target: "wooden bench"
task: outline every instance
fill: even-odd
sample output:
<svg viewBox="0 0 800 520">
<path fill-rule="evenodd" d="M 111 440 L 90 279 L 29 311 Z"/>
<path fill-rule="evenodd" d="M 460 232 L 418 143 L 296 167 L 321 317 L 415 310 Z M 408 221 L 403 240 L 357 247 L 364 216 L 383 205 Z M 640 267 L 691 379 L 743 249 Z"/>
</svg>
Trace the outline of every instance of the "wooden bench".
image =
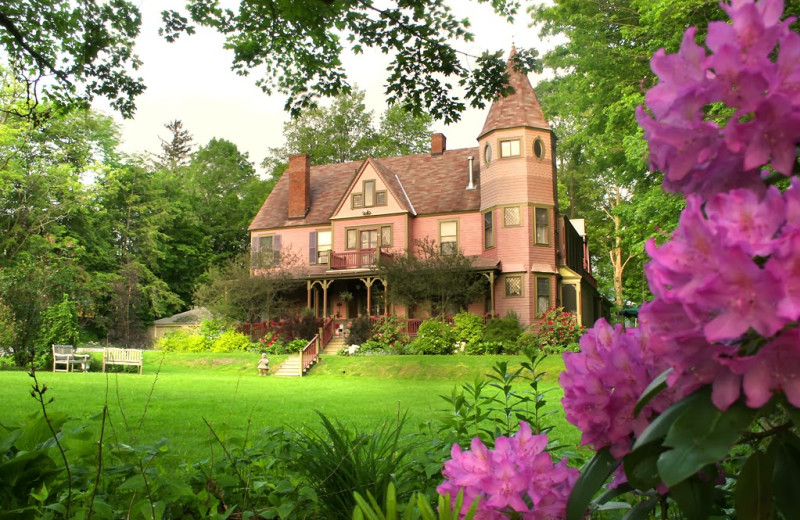
<svg viewBox="0 0 800 520">
<path fill-rule="evenodd" d="M 75 348 L 71 345 L 60 345 L 52 344 L 53 364 L 53 372 L 64 372 L 75 371 L 75 366 L 80 365 L 82 372 L 88 372 L 90 362 L 89 360 L 90 354 L 75 354 Z M 57 368 L 61 366 L 64 368 Z"/>
<path fill-rule="evenodd" d="M 102 369 L 104 373 L 107 365 L 138 366 L 140 375 L 142 372 L 142 350 L 136 349 L 127 349 L 106 347 L 103 352 L 103 364 Z"/>
</svg>

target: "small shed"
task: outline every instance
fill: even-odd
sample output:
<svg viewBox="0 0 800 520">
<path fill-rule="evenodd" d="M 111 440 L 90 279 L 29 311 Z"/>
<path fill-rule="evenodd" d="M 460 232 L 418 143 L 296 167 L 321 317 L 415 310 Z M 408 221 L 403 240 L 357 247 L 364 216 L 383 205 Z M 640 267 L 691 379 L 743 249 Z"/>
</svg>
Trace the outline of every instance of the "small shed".
<svg viewBox="0 0 800 520">
<path fill-rule="evenodd" d="M 182 330 L 186 331 L 190 331 L 199 327 L 202 321 L 212 319 L 213 316 L 209 310 L 203 307 L 199 307 L 167 317 L 156 320 L 148 329 L 148 336 L 153 342 L 168 333 Z"/>
</svg>

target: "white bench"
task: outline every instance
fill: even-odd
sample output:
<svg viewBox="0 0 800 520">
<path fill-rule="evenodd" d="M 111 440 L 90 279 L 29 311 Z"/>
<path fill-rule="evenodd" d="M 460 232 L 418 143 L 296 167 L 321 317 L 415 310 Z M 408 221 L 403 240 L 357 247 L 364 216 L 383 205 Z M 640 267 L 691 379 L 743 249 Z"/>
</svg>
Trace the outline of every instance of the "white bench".
<svg viewBox="0 0 800 520">
<path fill-rule="evenodd" d="M 140 375 L 142 372 L 142 350 L 136 349 L 127 349 L 106 347 L 103 352 L 103 364 L 102 369 L 104 373 L 107 365 L 138 366 Z"/>
<path fill-rule="evenodd" d="M 71 345 L 60 345 L 52 344 L 53 366 L 53 372 L 64 372 L 75 371 L 75 366 L 80 365 L 82 371 L 87 373 L 89 366 L 89 354 L 75 354 L 75 348 Z M 60 366 L 64 368 L 57 368 Z"/>
</svg>

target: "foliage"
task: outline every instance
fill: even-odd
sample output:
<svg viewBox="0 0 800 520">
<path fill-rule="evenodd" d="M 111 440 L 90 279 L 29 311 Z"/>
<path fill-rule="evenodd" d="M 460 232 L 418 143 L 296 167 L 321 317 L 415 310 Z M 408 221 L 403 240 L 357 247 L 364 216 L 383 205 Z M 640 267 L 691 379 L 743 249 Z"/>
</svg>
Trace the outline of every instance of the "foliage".
<svg viewBox="0 0 800 520">
<path fill-rule="evenodd" d="M 250 341 L 249 337 L 221 324 L 215 320 L 204 320 L 199 330 L 191 332 L 183 331 L 170 332 L 161 337 L 156 341 L 155 348 L 163 351 L 186 352 L 228 352 L 247 351 L 254 347 Z"/>
<path fill-rule="evenodd" d="M 508 353 L 513 353 L 517 352 L 517 340 L 523 331 L 518 316 L 512 314 L 502 318 L 493 318 L 488 321 L 485 328 L 483 339 L 484 342 L 494 342 L 503 344 L 503 352 Z"/>
<path fill-rule="evenodd" d="M 282 251 L 280 266 L 276 268 L 259 270 L 256 276 L 251 276 L 251 257 L 248 253 L 241 254 L 219 266 L 212 266 L 206 273 L 207 281 L 199 286 L 195 294 L 195 302 L 210 309 L 215 314 L 235 322 L 258 322 L 265 317 L 269 319 L 278 315 L 286 308 L 285 294 L 301 286 L 302 280 L 297 280 L 292 271 L 299 261 L 295 255 Z"/>
<path fill-rule="evenodd" d="M 300 314 L 281 321 L 281 336 L 283 340 L 290 341 L 298 339 L 302 340 L 306 343 L 319 333 L 319 329 L 323 326 L 322 320 L 314 315 L 314 311 L 310 309 L 304 309 Z"/>
<path fill-rule="evenodd" d="M 63 301 L 51 306 L 42 314 L 42 323 L 36 343 L 36 356 L 50 356 L 52 344 L 66 344 L 76 346 L 78 342 L 79 332 L 77 310 L 75 302 L 70 299 L 68 295 L 63 295 Z"/>
<path fill-rule="evenodd" d="M 16 346 L 16 340 L 18 333 L 18 325 L 12 312 L 11 308 L 4 304 L 0 298 L 0 350 L 5 356 L 13 353 Z"/>
<path fill-rule="evenodd" d="M 502 354 L 505 349 L 505 344 L 501 341 L 491 341 L 481 340 L 466 346 L 464 352 L 469 355 L 493 355 Z"/>
<path fill-rule="evenodd" d="M 442 355 L 453 354 L 457 339 L 457 335 L 454 329 L 450 324 L 438 319 L 429 319 L 422 322 L 419 327 L 417 336 L 408 347 L 409 353 L 427 355 Z"/>
<path fill-rule="evenodd" d="M 463 493 L 459 493 L 451 502 L 449 495 L 439 496 L 438 505 L 434 510 L 422 493 L 413 494 L 406 505 L 398 505 L 394 483 L 388 483 L 385 502 L 382 508 L 372 494 L 368 492 L 366 500 L 359 492 L 354 493 L 357 506 L 353 513 L 353 520 L 363 520 L 367 518 L 379 518 L 387 520 L 446 520 L 472 520 L 475 516 L 478 504 L 469 505 L 463 502 Z"/>
<path fill-rule="evenodd" d="M 131 73 L 141 64 L 133 51 L 134 41 L 139 32 L 141 21 L 139 10 L 132 2 L 118 0 L 111 5 L 103 2 L 89 1 L 77 4 L 65 1 L 50 2 L 24 1 L 6 7 L 0 20 L 0 44 L 14 72 L 15 80 L 21 82 L 28 94 L 24 106 L 13 109 L 4 106 L 4 111 L 27 117 L 38 123 L 43 114 L 39 106 L 41 94 L 61 109 L 88 106 L 93 97 L 100 96 L 107 98 L 112 106 L 125 117 L 132 117 L 135 109 L 134 98 L 145 89 L 140 78 L 134 78 Z"/>
<path fill-rule="evenodd" d="M 467 353 L 472 353 L 476 346 L 483 338 L 485 330 L 484 322 L 482 317 L 469 312 L 460 312 L 453 317 L 454 328 L 457 337 L 457 341 Z"/>
<path fill-rule="evenodd" d="M 233 69 L 245 74 L 256 68 L 264 74 L 255 83 L 270 95 L 275 90 L 288 96 L 286 107 L 294 115 L 313 104 L 315 98 L 345 93 L 351 90 L 340 57 L 345 41 L 357 55 L 369 47 L 393 56 L 386 88 L 389 104 L 399 104 L 418 113 L 426 108 L 435 119 L 454 122 L 465 106 L 460 92 L 457 97 L 453 91 L 456 83 L 466 89 L 465 96 L 472 106 L 483 107 L 485 100 L 495 99 L 499 94 L 508 92 L 508 80 L 500 53 L 483 53 L 468 64 L 462 62 L 451 41 L 470 41 L 472 37 L 467 31 L 468 22 L 457 18 L 446 4 L 422 0 L 406 3 L 394 2 L 378 7 L 371 4 L 327 4 L 317 9 L 298 9 L 280 5 L 267 6 L 256 0 L 242 0 L 236 10 L 224 9 L 199 1 L 188 2 L 186 14 L 168 10 L 163 13 L 164 23 L 163 33 L 170 42 L 184 32 L 195 32 L 190 21 L 216 30 L 227 37 L 226 45 L 234 51 Z M 516 2 L 497 1 L 492 4 L 496 11 L 510 19 L 520 6 Z M 528 70 L 538 66 L 535 51 L 520 52 L 517 65 Z"/>
<path fill-rule="evenodd" d="M 577 325 L 577 318 L 572 314 L 559 307 L 546 310 L 539 318 L 542 323 L 531 326 L 531 330 L 521 335 L 517 341 L 520 346 L 540 349 L 549 354 L 559 354 L 565 351 L 577 351 L 578 342 L 585 328 Z"/>
<path fill-rule="evenodd" d="M 252 347 L 249 337 L 233 330 L 227 330 L 212 341 L 211 348 L 211 352 L 222 352 L 245 351 Z"/>
<path fill-rule="evenodd" d="M 192 352 L 199 352 L 211 349 L 209 343 L 203 335 L 184 331 L 174 331 L 166 334 L 158 339 L 153 347 L 163 351 Z"/>
<path fill-rule="evenodd" d="M 406 331 L 406 325 L 405 320 L 395 315 L 380 317 L 374 325 L 372 329 L 372 335 L 369 340 L 361 344 L 360 352 L 370 352 L 377 351 L 389 353 L 398 353 L 403 352 L 404 347 L 411 341 Z"/>
<path fill-rule="evenodd" d="M 372 335 L 372 328 L 373 326 L 370 317 L 366 316 L 361 316 L 352 320 L 350 324 L 350 330 L 348 338 L 349 343 L 353 344 L 360 345 L 369 340 Z"/>
<path fill-rule="evenodd" d="M 362 432 L 332 421 L 318 411 L 324 428 L 322 432 L 311 431 L 298 433 L 294 467 L 306 477 L 319 496 L 324 497 L 319 505 L 326 518 L 349 519 L 356 504 L 353 492 L 370 493 L 380 501 L 384 501 L 389 482 L 393 482 L 401 491 L 401 496 L 407 496 L 412 482 L 407 480 L 404 474 L 403 463 L 413 447 L 401 433 L 406 419 L 399 417 L 396 423 L 386 422 L 372 432 Z"/>
<path fill-rule="evenodd" d="M 454 310 L 460 311 L 484 295 L 487 289 L 487 279 L 473 269 L 472 261 L 460 252 L 453 254 L 443 254 L 436 242 L 430 239 L 416 241 L 414 254 L 396 254 L 391 262 L 382 263 L 380 268 L 390 290 L 390 299 L 410 307 L 417 305 L 429 306 L 432 314 L 438 316 Z"/>
</svg>

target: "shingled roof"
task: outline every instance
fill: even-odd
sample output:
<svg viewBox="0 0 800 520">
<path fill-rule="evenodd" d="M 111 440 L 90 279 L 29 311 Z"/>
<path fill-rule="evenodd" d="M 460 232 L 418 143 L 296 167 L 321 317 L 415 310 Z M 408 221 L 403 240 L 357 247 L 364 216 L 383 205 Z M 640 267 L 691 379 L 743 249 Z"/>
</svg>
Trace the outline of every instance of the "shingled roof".
<svg viewBox="0 0 800 520">
<path fill-rule="evenodd" d="M 519 127 L 530 127 L 551 130 L 545 119 L 538 99 L 526 74 L 514 69 L 512 65 L 513 58 L 516 52 L 513 48 L 507 62 L 507 70 L 511 87 L 515 89 L 513 93 L 505 97 L 500 98 L 493 102 L 486 120 L 478 139 L 490 132 L 495 130 Z"/>
<path fill-rule="evenodd" d="M 473 177 L 475 185 L 479 186 L 478 148 L 466 148 L 456 150 L 449 150 L 440 155 L 432 155 L 428 153 L 376 159 L 371 160 L 397 196 L 405 191 L 416 215 L 471 211 L 480 210 L 480 189 L 466 190 L 469 180 L 469 156 L 473 156 Z M 268 229 L 313 225 L 328 225 L 332 215 L 364 161 L 312 166 L 310 170 L 311 202 L 308 214 L 302 219 L 288 219 L 289 175 L 284 172 L 249 227 L 249 230 Z M 400 199 L 401 206 L 408 207 L 407 201 Z"/>
</svg>

